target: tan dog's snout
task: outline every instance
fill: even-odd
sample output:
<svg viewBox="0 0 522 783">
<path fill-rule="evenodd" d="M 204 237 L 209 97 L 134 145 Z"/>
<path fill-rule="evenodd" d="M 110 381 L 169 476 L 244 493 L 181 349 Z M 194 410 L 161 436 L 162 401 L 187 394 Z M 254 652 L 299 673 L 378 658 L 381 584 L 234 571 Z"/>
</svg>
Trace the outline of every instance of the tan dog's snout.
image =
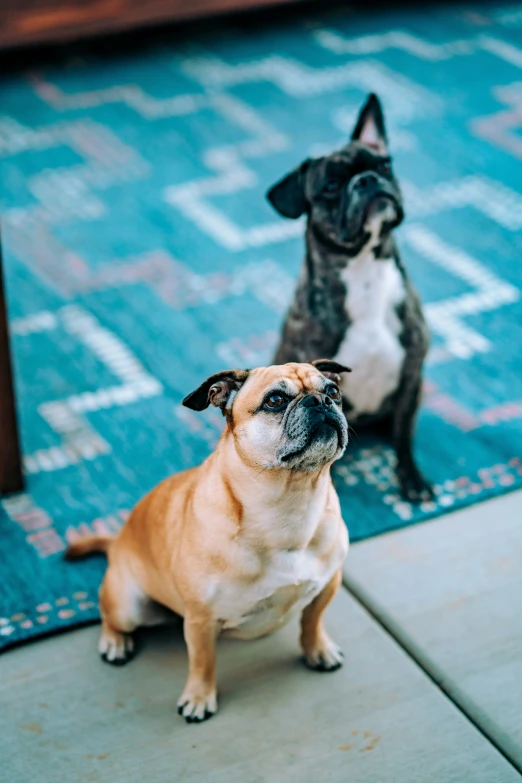
<svg viewBox="0 0 522 783">
<path fill-rule="evenodd" d="M 343 454 L 348 442 L 348 425 L 342 411 L 342 398 L 336 381 L 338 376 L 331 376 L 321 390 L 315 389 L 305 389 L 302 394 L 289 404 L 283 422 L 284 435 L 278 453 L 281 464 L 295 468 L 307 470 L 319 469 L 323 465 L 338 459 Z"/>
</svg>

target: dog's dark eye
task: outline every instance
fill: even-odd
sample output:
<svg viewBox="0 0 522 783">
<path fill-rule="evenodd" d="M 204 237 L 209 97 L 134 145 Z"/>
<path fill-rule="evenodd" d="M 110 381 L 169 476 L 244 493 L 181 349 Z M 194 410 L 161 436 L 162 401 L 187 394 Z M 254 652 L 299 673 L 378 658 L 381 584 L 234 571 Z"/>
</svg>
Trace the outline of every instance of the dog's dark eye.
<svg viewBox="0 0 522 783">
<path fill-rule="evenodd" d="M 391 172 L 391 163 L 388 161 L 383 161 L 378 164 L 377 169 L 379 173 L 385 175 L 389 175 Z"/>
<path fill-rule="evenodd" d="M 277 393 L 272 393 L 265 399 L 264 404 L 265 408 L 273 410 L 283 407 L 287 401 L 285 397 L 281 394 Z"/>
<path fill-rule="evenodd" d="M 330 398 L 337 402 L 341 401 L 341 394 L 339 388 L 336 386 L 332 386 L 328 388 L 327 393 Z"/>
<path fill-rule="evenodd" d="M 326 195 L 333 196 L 337 195 L 339 192 L 341 187 L 341 183 L 339 179 L 332 178 L 327 181 L 323 189 L 323 191 Z"/>
</svg>

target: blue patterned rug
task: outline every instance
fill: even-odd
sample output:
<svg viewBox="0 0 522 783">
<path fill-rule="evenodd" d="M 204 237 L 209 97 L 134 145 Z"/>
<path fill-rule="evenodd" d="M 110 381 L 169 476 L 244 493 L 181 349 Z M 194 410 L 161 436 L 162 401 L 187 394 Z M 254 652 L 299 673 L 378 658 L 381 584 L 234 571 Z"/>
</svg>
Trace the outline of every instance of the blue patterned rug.
<svg viewBox="0 0 522 783">
<path fill-rule="evenodd" d="M 198 27 L 184 43 L 166 33 L 118 51 L 111 42 L 4 76 L 0 86 L 0 194 L 9 303 L 27 485 L 26 493 L 3 501 L 0 513 L 0 646 L 96 619 L 96 593 L 104 568 L 103 559 L 66 565 L 60 556 L 73 532 L 116 530 L 135 501 L 164 476 L 204 459 L 218 437 L 222 421 L 213 409 L 199 415 L 180 406 L 180 400 L 214 370 L 269 362 L 303 255 L 302 224 L 280 219 L 263 199 L 267 187 L 306 156 L 321 153 L 345 142 L 366 92 L 375 90 L 384 101 L 397 171 L 403 183 L 408 218 L 399 236 L 404 258 L 423 297 L 434 338 L 416 447 L 422 469 L 436 483 L 437 501 L 414 509 L 400 500 L 393 482 L 392 451 L 373 442 L 356 440 L 334 473 L 353 540 L 432 517 L 522 485 L 522 168 L 522 7 L 474 6 L 412 11 L 347 12 L 304 18 L 296 13 L 274 27 L 257 19 L 226 23 L 209 33 Z"/>
</svg>

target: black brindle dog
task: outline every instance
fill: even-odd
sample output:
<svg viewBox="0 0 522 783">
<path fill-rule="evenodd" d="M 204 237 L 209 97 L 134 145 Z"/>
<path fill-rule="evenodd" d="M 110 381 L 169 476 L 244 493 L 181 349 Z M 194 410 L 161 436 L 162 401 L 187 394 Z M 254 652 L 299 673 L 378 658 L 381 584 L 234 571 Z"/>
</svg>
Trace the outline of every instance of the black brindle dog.
<svg viewBox="0 0 522 783">
<path fill-rule="evenodd" d="M 343 380 L 342 391 L 348 420 L 357 426 L 378 424 L 390 430 L 397 455 L 397 474 L 403 497 L 411 502 L 419 502 L 433 497 L 432 489 L 415 464 L 412 448 L 415 419 L 421 396 L 423 362 L 428 348 L 428 334 L 419 299 L 409 280 L 392 235 L 404 216 L 400 191 L 391 166 L 382 109 L 378 98 L 371 94 L 361 112 L 349 144 L 337 152 L 319 159 L 307 160 L 269 190 L 268 199 L 281 215 L 291 219 L 307 214 L 306 242 L 307 252 L 294 299 L 284 325 L 282 340 L 275 358 L 276 363 L 301 362 L 327 357 L 352 368 L 353 372 Z"/>
</svg>

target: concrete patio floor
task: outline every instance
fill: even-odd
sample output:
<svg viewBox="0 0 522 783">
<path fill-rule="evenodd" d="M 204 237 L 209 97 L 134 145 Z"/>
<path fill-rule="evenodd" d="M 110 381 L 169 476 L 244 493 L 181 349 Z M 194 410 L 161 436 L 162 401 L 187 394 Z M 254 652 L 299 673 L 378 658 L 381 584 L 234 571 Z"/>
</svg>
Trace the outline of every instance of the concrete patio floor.
<svg viewBox="0 0 522 783">
<path fill-rule="evenodd" d="M 310 672 L 300 665 L 295 624 L 273 637 L 250 643 L 223 641 L 219 646 L 220 713 L 203 725 L 187 725 L 176 713 L 175 705 L 186 674 L 186 653 L 179 628 L 162 628 L 144 634 L 141 652 L 129 666 L 117 670 L 101 663 L 96 652 L 97 627 L 86 628 L 14 649 L 1 658 L 0 704 L 0 778 L 10 783 L 103 781 L 109 783 L 188 781 L 335 783 L 509 783 L 522 780 L 522 568 L 522 493 L 514 493 L 458 513 L 355 545 L 346 564 L 346 585 L 330 609 L 327 627 L 346 652 L 345 667 L 332 675 Z"/>
</svg>

